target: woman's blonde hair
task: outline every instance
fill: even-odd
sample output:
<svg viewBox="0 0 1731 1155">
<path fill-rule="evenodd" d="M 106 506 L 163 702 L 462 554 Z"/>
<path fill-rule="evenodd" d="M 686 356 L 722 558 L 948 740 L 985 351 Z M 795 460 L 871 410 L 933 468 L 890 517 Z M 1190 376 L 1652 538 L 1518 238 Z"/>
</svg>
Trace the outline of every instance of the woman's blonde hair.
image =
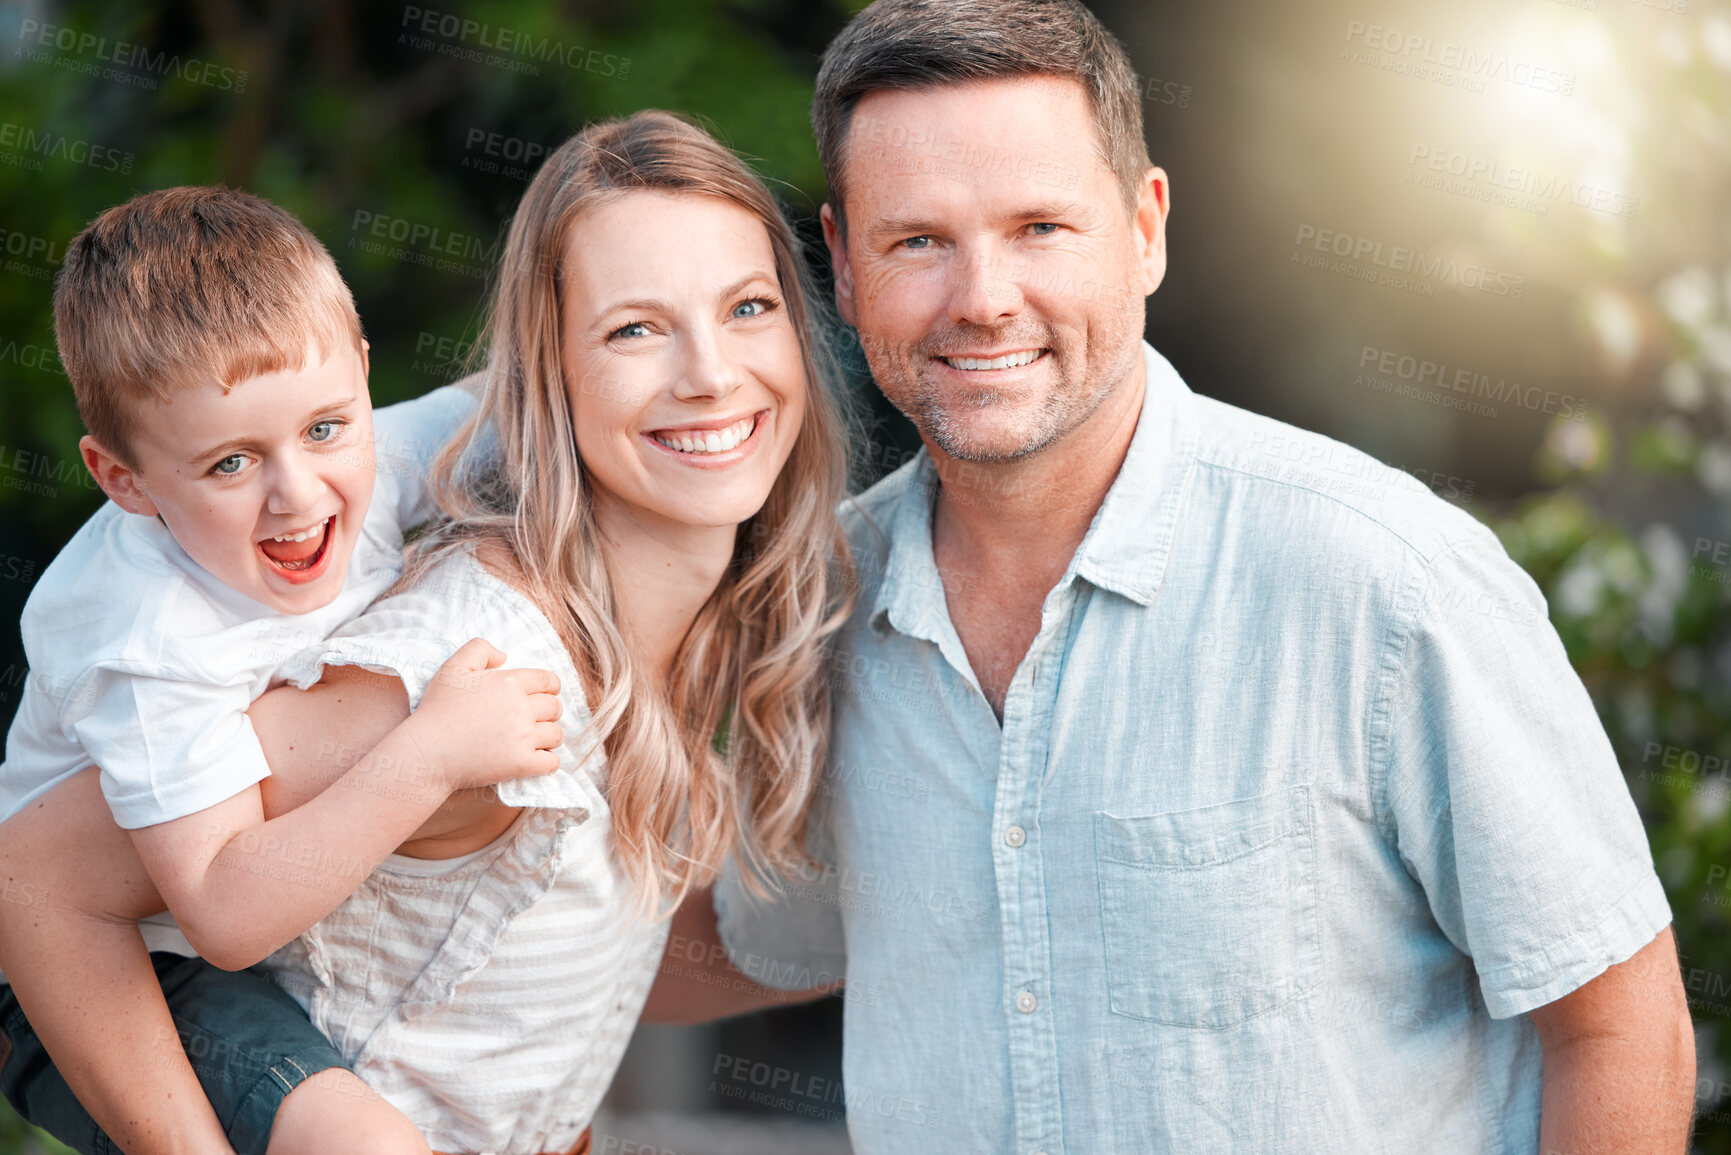
<svg viewBox="0 0 1731 1155">
<path fill-rule="evenodd" d="M 435 481 L 448 520 L 418 541 L 403 581 L 412 581 L 446 551 L 489 543 L 508 548 L 524 589 L 554 624 L 581 675 L 609 766 L 607 788 L 621 863 L 648 909 L 678 903 L 691 888 L 708 885 L 730 852 L 739 854 L 748 878 L 801 863 L 807 816 L 827 745 L 829 696 L 823 668 L 823 644 L 843 619 L 852 586 L 851 561 L 834 510 L 846 491 L 846 462 L 842 415 L 829 387 L 837 378 L 796 239 L 769 191 L 741 160 L 702 129 L 666 112 L 646 111 L 590 126 L 552 153 L 527 189 L 509 231 L 483 339 L 486 388 L 475 422 L 440 456 Z M 788 315 L 799 337 L 808 387 L 804 419 L 788 459 L 760 511 L 738 528 L 733 563 L 680 644 L 665 693 L 632 654 L 615 620 L 615 603 L 591 505 L 590 481 L 578 453 L 560 354 L 561 272 L 573 224 L 588 208 L 639 190 L 719 198 L 753 213 L 767 230 Z M 499 455 L 491 465 L 468 469 L 464 449 L 489 419 L 497 433 Z"/>
</svg>

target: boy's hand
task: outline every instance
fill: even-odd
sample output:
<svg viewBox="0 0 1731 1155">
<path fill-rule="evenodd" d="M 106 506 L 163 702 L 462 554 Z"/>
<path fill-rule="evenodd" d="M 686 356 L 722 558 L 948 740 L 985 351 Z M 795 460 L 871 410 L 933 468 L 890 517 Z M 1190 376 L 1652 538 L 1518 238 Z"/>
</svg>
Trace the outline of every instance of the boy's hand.
<svg viewBox="0 0 1731 1155">
<path fill-rule="evenodd" d="M 545 775 L 557 769 L 564 735 L 557 721 L 562 711 L 558 677 L 542 669 L 499 669 L 507 656 L 484 640 L 476 637 L 465 644 L 438 669 L 413 716 L 416 745 L 452 790 L 490 785 L 509 779 Z"/>
</svg>

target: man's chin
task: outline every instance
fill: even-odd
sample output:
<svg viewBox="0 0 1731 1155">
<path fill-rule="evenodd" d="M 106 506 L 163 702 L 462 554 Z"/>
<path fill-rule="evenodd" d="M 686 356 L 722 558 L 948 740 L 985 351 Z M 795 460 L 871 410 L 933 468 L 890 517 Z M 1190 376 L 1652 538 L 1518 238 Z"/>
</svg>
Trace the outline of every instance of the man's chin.
<svg viewBox="0 0 1731 1155">
<path fill-rule="evenodd" d="M 963 419 L 941 418 L 921 427 L 928 439 L 952 459 L 983 465 L 1008 464 L 1029 458 L 1049 446 L 1056 438 L 1056 431 L 1034 430 L 1020 424 L 1005 424 L 997 428 L 981 420 L 976 410 Z"/>
</svg>

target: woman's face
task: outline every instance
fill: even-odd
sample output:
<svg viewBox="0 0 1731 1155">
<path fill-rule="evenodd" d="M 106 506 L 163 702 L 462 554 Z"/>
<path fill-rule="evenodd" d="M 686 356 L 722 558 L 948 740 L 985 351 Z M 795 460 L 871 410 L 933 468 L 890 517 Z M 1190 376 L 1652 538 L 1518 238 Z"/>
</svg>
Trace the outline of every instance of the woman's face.
<svg viewBox="0 0 1731 1155">
<path fill-rule="evenodd" d="M 767 230 L 758 217 L 728 201 L 701 195 L 634 192 L 587 211 L 573 225 L 563 263 L 561 360 L 578 448 L 594 489 L 598 513 L 691 527 L 736 526 L 758 512 L 791 451 L 804 414 L 807 384 L 798 337 L 787 313 Z"/>
</svg>

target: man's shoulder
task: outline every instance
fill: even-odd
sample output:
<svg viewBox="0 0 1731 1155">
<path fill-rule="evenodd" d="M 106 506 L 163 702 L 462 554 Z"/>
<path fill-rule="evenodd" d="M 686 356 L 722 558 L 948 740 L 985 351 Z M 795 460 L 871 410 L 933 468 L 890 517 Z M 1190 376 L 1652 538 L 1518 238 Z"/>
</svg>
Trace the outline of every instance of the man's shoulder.
<svg viewBox="0 0 1731 1155">
<path fill-rule="evenodd" d="M 1372 550 L 1405 549 L 1424 563 L 1463 543 L 1499 547 L 1492 532 L 1468 512 L 1439 495 L 1415 475 L 1332 438 L 1213 399 L 1197 396 L 1197 465 L 1207 478 L 1199 490 L 1231 505 L 1245 532 L 1264 533 L 1311 546 L 1321 543 Z"/>
<path fill-rule="evenodd" d="M 839 507 L 838 514 L 858 568 L 862 586 L 871 588 L 882 574 L 889 553 L 893 524 L 905 501 L 910 498 L 910 489 L 918 489 L 927 501 L 931 494 L 925 491 L 924 450 L 861 493 L 846 498 Z"/>
</svg>

